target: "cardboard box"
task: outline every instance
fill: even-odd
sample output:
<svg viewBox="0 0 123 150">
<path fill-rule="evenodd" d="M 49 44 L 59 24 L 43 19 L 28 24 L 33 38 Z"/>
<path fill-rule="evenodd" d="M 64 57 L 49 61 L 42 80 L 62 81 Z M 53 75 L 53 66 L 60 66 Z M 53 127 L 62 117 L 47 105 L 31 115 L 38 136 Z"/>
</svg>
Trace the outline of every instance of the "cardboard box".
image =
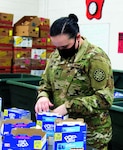
<svg viewBox="0 0 123 150">
<path fill-rule="evenodd" d="M 55 132 L 54 135 L 54 139 L 53 150 L 57 150 L 62 149 L 68 150 L 77 149 L 86 150 L 86 138 L 87 128 L 86 124 L 85 124 L 83 119 L 75 119 L 69 118 L 64 120 L 58 119 L 56 119 L 54 131 Z"/>
<path fill-rule="evenodd" d="M 16 36 L 14 36 L 14 47 L 24 47 L 31 48 L 32 46 L 32 37 Z"/>
<path fill-rule="evenodd" d="M 35 37 L 39 37 L 39 28 L 38 27 L 24 26 L 17 26 L 15 27 L 14 28 L 14 36 L 28 36 Z"/>
<path fill-rule="evenodd" d="M 14 24 L 14 36 L 28 36 L 35 37 L 39 37 L 39 28 L 38 26 L 40 25 L 40 21 L 38 17 L 36 16 L 26 16 L 22 17 L 19 21 Z"/>
<path fill-rule="evenodd" d="M 19 25 L 24 26 L 28 26 L 35 27 L 39 26 L 41 22 L 39 18 L 36 16 L 24 16 L 14 24 L 14 26 L 18 26 Z"/>
<path fill-rule="evenodd" d="M 12 59 L 10 58 L 0 58 L 0 68 L 3 67 L 5 68 L 8 67 L 10 68 L 11 66 Z"/>
<path fill-rule="evenodd" d="M 0 36 L 0 46 L 5 46 L 5 47 L 9 46 L 12 47 L 13 45 L 13 36 Z"/>
<path fill-rule="evenodd" d="M 42 129 L 38 129 L 26 128 L 28 129 L 20 128 L 15 128 L 13 129 L 11 134 L 5 136 L 2 143 L 2 148 L 5 150 L 11 149 L 14 150 L 23 150 L 21 149 L 28 150 L 47 150 L 46 134 L 45 133 L 40 130 Z"/>
<path fill-rule="evenodd" d="M 41 76 L 43 74 L 44 70 L 31 70 L 31 75 Z"/>
<path fill-rule="evenodd" d="M 49 37 L 50 31 L 49 29 L 40 29 L 39 32 L 39 37 L 44 38 L 45 38 Z"/>
<path fill-rule="evenodd" d="M 52 42 L 50 37 L 47 37 L 47 43 L 46 41 L 47 45 L 47 46 L 51 47 L 50 46 L 55 48 L 55 47 Z"/>
<path fill-rule="evenodd" d="M 5 26 L 3 25 L 8 26 L 12 26 L 13 22 L 13 16 L 15 15 L 8 13 L 0 12 L 0 25 L 1 25 Z"/>
<path fill-rule="evenodd" d="M 13 27 L 4 26 L 0 26 L 0 35 L 3 36 L 13 36 Z"/>
<path fill-rule="evenodd" d="M 50 136 L 52 136 L 53 138 L 54 134 L 54 127 L 55 121 L 57 118 L 64 119 L 64 116 L 62 116 L 52 112 L 41 112 L 43 113 L 38 113 L 36 117 L 37 123 L 37 125 L 41 126 L 41 128 L 45 133 L 46 131 L 47 137 L 48 138 Z"/>
<path fill-rule="evenodd" d="M 4 119 L 23 119 L 21 118 L 31 119 L 31 112 L 28 110 L 21 109 L 17 108 L 7 108 L 9 109 L 4 109 L 4 117 L 3 115 Z"/>
<path fill-rule="evenodd" d="M 31 52 L 31 58 L 34 59 L 41 59 L 45 60 L 46 58 L 46 49 L 32 49 Z"/>
<path fill-rule="evenodd" d="M 1 67 L 0 65 L 0 73 L 11 73 L 11 67 Z"/>
<path fill-rule="evenodd" d="M 50 19 L 41 17 L 42 18 L 39 18 L 41 22 L 40 23 L 40 29 L 48 29 L 49 31 L 50 25 Z"/>
<path fill-rule="evenodd" d="M 31 59 L 29 58 L 14 58 L 12 68 L 15 70 L 19 69 L 20 71 L 24 70 L 27 71 L 25 70 L 30 70 L 31 68 Z"/>
<path fill-rule="evenodd" d="M 46 50 L 46 47 L 47 43 L 46 38 L 42 37 L 44 38 L 33 38 L 33 42 L 32 47 L 35 48 L 45 48 Z"/>
<path fill-rule="evenodd" d="M 31 70 L 44 70 L 46 66 L 46 59 L 31 59 Z"/>
<path fill-rule="evenodd" d="M 12 71 L 12 73 L 23 73 L 30 74 L 31 72 L 31 70 L 26 68 L 19 68 L 19 69 L 13 66 Z"/>
<path fill-rule="evenodd" d="M 10 47 L 0 47 L 0 60 L 2 58 L 6 58 L 4 59 L 8 58 L 12 59 L 13 55 L 13 49 Z"/>
<path fill-rule="evenodd" d="M 19 59 L 25 59 L 29 58 L 30 60 L 31 56 L 31 48 L 21 47 L 23 48 L 17 47 L 18 48 L 14 47 L 13 52 L 13 58 L 16 59 L 16 58 Z M 25 62 L 26 64 L 26 61 Z M 28 63 L 28 62 L 27 61 L 27 63 Z"/>
<path fill-rule="evenodd" d="M 12 129 L 15 128 L 29 128 L 36 127 L 36 123 L 31 121 L 32 120 L 26 119 L 6 119 L 8 120 L 3 120 L 1 124 L 1 132 L 2 136 L 4 136 L 11 133 Z"/>
</svg>

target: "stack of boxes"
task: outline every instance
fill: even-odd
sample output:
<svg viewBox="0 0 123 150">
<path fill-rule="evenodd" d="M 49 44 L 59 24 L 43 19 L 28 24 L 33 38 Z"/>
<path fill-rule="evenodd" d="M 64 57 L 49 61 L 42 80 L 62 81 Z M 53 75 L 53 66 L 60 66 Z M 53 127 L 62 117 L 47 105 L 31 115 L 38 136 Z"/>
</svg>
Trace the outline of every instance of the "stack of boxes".
<svg viewBox="0 0 123 150">
<path fill-rule="evenodd" d="M 25 16 L 23 17 L 19 20 L 12 26 L 13 22 L 13 14 L 0 13 L 0 73 L 28 73 L 34 75 L 38 75 L 40 76 L 43 72 L 46 66 L 47 60 L 48 59 L 50 54 L 54 51 L 55 47 L 52 43 L 49 35 L 50 27 L 50 21 L 49 19 L 35 16 Z"/>
<path fill-rule="evenodd" d="M 39 29 L 40 21 L 38 17 L 36 16 L 24 16 L 18 21 L 14 25 L 14 39 L 13 54 L 14 52 L 13 58 L 13 62 L 12 67 L 13 73 L 30 73 L 31 69 L 31 57 L 32 45 L 33 37 L 39 37 Z"/>
<path fill-rule="evenodd" d="M 30 69 L 31 59 L 30 61 L 31 54 L 32 42 L 32 38 L 30 37 L 18 36 L 14 36 L 13 52 L 13 59 L 12 72 L 15 73 L 30 73 Z"/>
<path fill-rule="evenodd" d="M 50 54 L 54 51 L 55 47 L 55 45 L 54 47 L 51 41 L 49 33 L 50 31 L 50 20 L 46 18 L 40 18 L 41 23 L 39 29 L 40 27 L 40 34 L 39 35 L 42 39 L 43 37 L 46 38 L 46 58 L 48 59 Z"/>
<path fill-rule="evenodd" d="M 12 69 L 13 67 L 13 73 L 18 73 L 22 72 L 29 73 L 33 75 L 41 75 L 43 72 L 46 66 L 46 62 L 48 58 L 50 53 L 53 52 L 55 48 L 52 44 L 49 36 L 50 24 L 50 20 L 46 18 L 40 18 L 36 16 L 24 16 L 18 21 L 14 25 L 14 53 Z M 49 51 L 50 48 L 50 52 Z"/>
<path fill-rule="evenodd" d="M 41 127 L 42 131 L 46 132 L 46 136 L 48 144 L 53 146 L 53 150 L 72 150 L 77 149 L 82 150 L 86 150 L 86 141 L 87 127 L 86 123 L 85 123 L 83 118 L 74 119 L 70 118 L 67 117 L 69 117 L 68 115 L 64 116 L 60 115 L 56 113 L 50 112 L 40 112 L 42 113 L 38 113 L 36 117 L 37 122 L 37 126 L 38 125 Z"/>
<path fill-rule="evenodd" d="M 56 119 L 55 124 L 54 130 L 55 132 L 54 137 L 53 150 L 76 150 L 74 149 L 79 150 L 77 149 L 82 150 L 86 150 L 86 140 L 87 128 L 86 124 L 82 118 L 78 119 L 80 118 L 76 119 L 69 118 L 64 120 Z"/>
<path fill-rule="evenodd" d="M 23 150 L 21 149 L 28 150 L 33 150 L 31 149 L 37 150 L 35 149 L 42 150 L 47 150 L 47 146 L 46 135 L 41 129 L 37 128 L 36 123 L 31 120 L 29 116 L 30 112 L 26 110 L 15 108 L 11 108 L 9 109 L 5 109 L 4 112 L 3 118 L 4 118 L 1 123 L 1 131 L 0 135 L 2 136 L 2 145 L 1 149 L 4 150 L 9 150 L 7 149 L 16 150 Z"/>
<path fill-rule="evenodd" d="M 11 65 L 12 55 L 13 39 L 13 29 L 12 25 L 13 23 L 13 14 L 1 13 L 0 14 L 0 73 L 10 73 L 11 71 Z"/>
<path fill-rule="evenodd" d="M 31 74 L 36 75 L 41 74 L 45 68 L 48 57 L 49 59 L 49 55 L 50 53 L 54 51 L 55 47 L 52 45 L 49 34 L 50 28 L 50 20 L 47 18 L 41 18 L 43 17 L 39 18 L 40 19 L 39 32 L 39 37 L 37 38 L 33 37 L 33 41 L 32 50 L 31 57 L 32 61 Z M 49 52 L 49 47 L 50 49 L 52 48 L 49 54 Z"/>
</svg>

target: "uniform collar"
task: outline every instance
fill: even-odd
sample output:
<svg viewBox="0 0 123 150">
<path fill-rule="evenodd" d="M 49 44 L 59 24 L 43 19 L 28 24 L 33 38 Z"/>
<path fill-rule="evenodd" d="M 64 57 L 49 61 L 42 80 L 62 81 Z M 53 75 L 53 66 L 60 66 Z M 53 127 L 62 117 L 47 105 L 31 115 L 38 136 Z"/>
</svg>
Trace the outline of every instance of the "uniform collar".
<svg viewBox="0 0 123 150">
<path fill-rule="evenodd" d="M 84 37 L 82 37 L 84 40 L 80 47 L 79 47 L 78 51 L 74 60 L 74 62 L 76 62 L 80 61 L 83 57 L 86 51 L 89 44 L 86 38 Z"/>
</svg>

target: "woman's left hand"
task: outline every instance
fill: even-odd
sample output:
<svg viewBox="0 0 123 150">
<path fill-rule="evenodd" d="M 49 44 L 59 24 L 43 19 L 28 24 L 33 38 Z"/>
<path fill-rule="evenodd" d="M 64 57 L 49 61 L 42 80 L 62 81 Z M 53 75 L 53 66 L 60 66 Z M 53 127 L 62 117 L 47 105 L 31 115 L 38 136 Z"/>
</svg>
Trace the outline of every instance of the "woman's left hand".
<svg viewBox="0 0 123 150">
<path fill-rule="evenodd" d="M 53 110 L 53 112 L 63 116 L 67 114 L 67 110 L 65 106 L 65 104 L 63 104 L 59 106 Z"/>
</svg>

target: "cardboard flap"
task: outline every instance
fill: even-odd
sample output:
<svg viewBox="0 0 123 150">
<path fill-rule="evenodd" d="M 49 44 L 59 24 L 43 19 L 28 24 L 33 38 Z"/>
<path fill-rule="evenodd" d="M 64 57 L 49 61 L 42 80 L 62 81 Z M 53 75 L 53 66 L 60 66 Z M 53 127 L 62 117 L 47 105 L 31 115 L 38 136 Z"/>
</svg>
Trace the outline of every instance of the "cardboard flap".
<svg viewBox="0 0 123 150">
<path fill-rule="evenodd" d="M 40 25 L 40 19 L 36 16 L 25 16 L 23 17 L 14 24 L 14 26 L 20 26 L 18 25 L 23 26 L 31 26 L 36 27 Z"/>
<path fill-rule="evenodd" d="M 32 120 L 26 119 L 5 119 L 7 120 L 3 120 L 2 123 L 3 124 L 12 124 L 23 123 L 27 124 L 32 122 Z"/>
<path fill-rule="evenodd" d="M 84 123 L 84 119 L 82 118 L 72 119 L 74 118 L 68 118 L 64 120 L 58 118 L 58 119 L 55 120 L 55 123 L 58 124 L 67 124 L 65 123 L 70 124 L 72 125 L 73 124 L 83 124 Z"/>
<path fill-rule="evenodd" d="M 16 128 L 12 129 L 12 132 L 11 133 L 16 136 L 17 135 L 21 135 L 24 134 L 22 135 L 35 136 L 33 135 L 44 137 L 45 135 L 45 131 L 44 133 L 41 129 L 27 128 Z"/>
</svg>

